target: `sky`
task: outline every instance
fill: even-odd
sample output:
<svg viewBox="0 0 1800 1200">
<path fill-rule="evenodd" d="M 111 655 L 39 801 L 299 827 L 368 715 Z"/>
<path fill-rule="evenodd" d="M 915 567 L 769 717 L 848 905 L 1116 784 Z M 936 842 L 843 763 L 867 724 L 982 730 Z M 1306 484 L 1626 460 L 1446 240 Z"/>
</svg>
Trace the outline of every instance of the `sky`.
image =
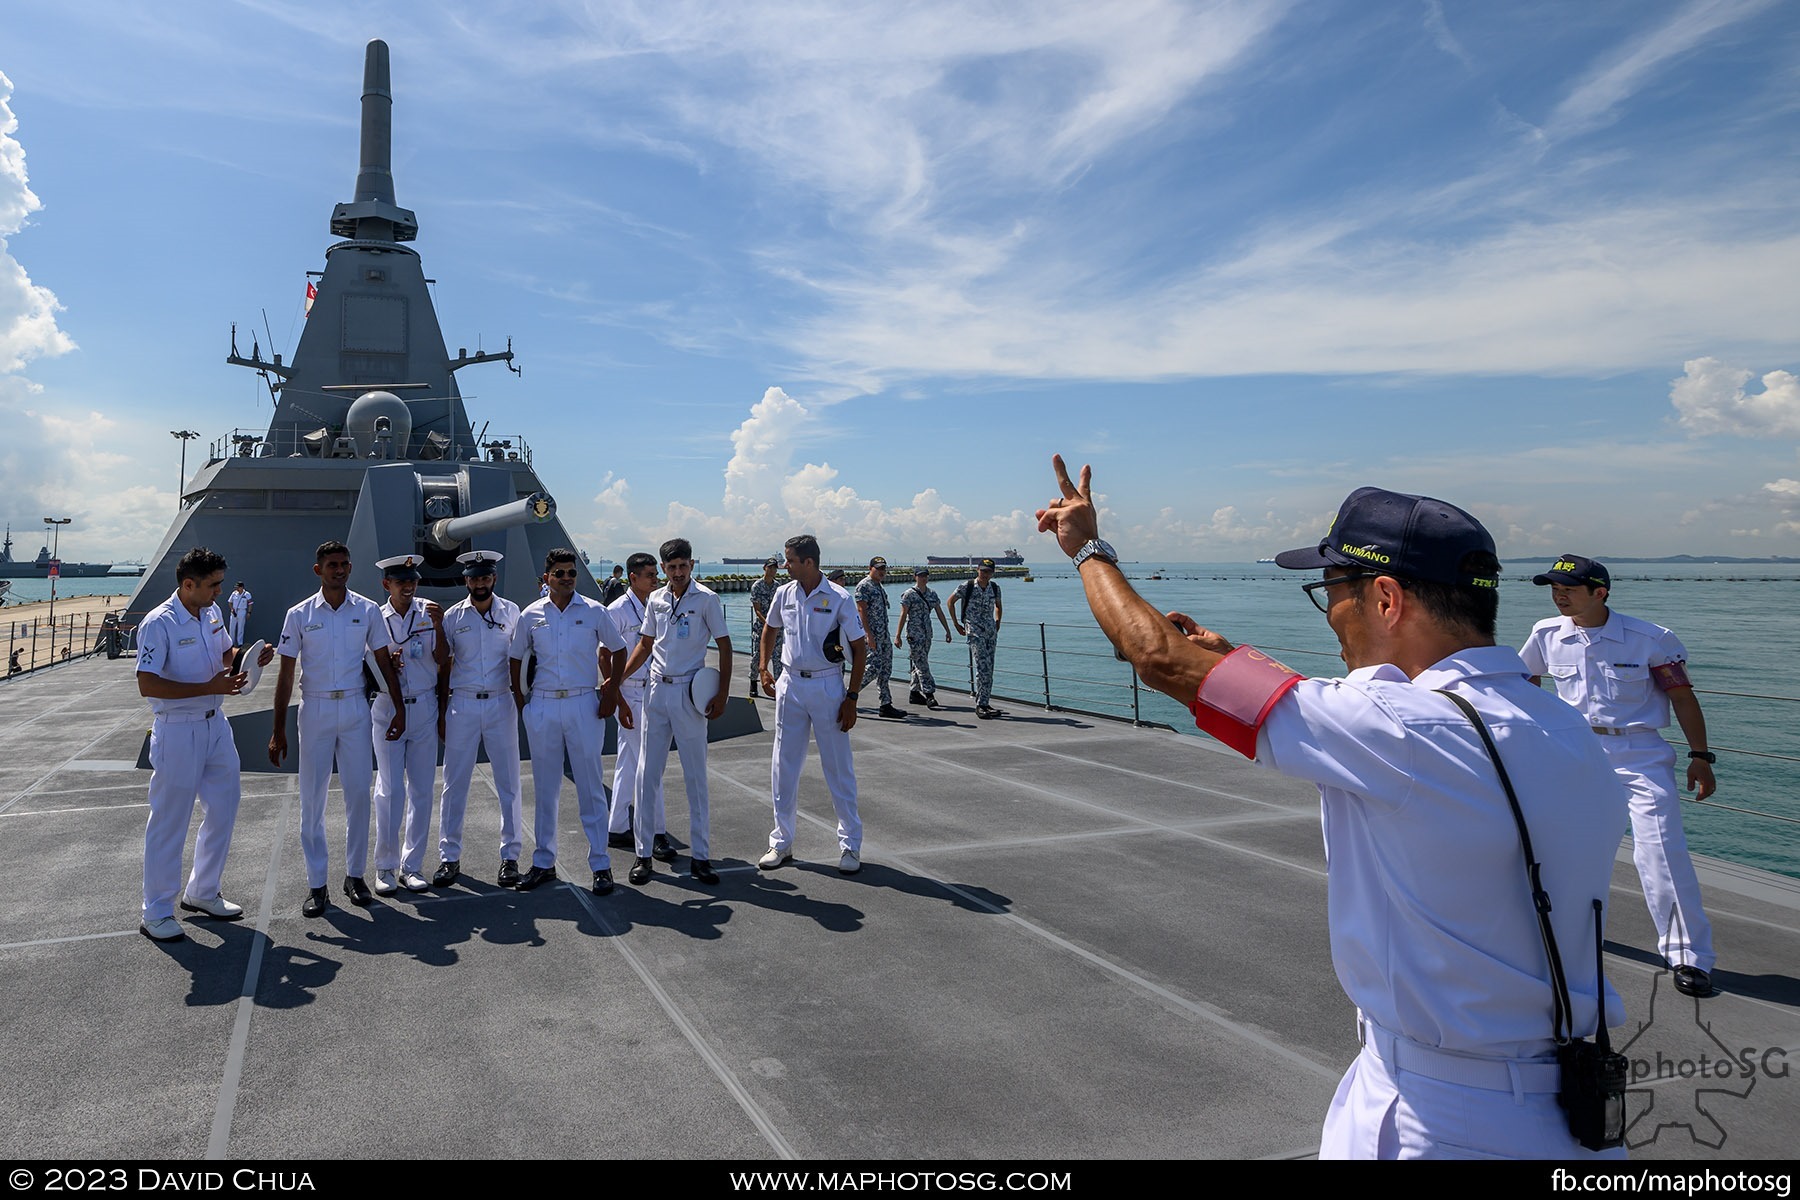
<svg viewBox="0 0 1800 1200">
<path fill-rule="evenodd" d="M 523 375 L 483 366 L 458 375 L 474 425 L 523 437 L 572 537 L 596 559 L 688 536 L 701 559 L 766 554 L 792 533 L 814 532 L 831 561 L 1023 549 L 1029 562 L 1058 557 L 1031 514 L 1053 495 L 1050 455 L 1092 464 L 1104 535 L 1133 561 L 1242 561 L 1318 540 L 1345 493 L 1367 484 L 1447 498 L 1482 518 L 1507 556 L 1800 555 L 1800 18 L 1779 0 L 1407 0 L 815 3 L 446 2 L 9 0 L 0 54 L 0 507 L 29 556 L 49 515 L 68 516 L 63 558 L 136 559 L 150 555 L 174 516 L 181 446 L 170 432 L 265 428 L 272 408 L 260 378 L 224 362 L 230 335 L 292 354 L 308 271 L 323 268 L 331 207 L 354 195 L 363 44 L 381 36 L 392 49 L 396 201 L 418 214 L 420 251 L 449 347 L 515 348 Z"/>
</svg>

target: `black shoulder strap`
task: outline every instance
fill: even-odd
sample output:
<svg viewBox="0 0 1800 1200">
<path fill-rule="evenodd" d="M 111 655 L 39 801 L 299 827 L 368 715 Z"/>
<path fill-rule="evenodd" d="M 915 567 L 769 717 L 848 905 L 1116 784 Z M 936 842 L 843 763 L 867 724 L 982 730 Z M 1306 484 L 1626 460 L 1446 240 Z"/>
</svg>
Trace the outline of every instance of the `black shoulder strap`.
<svg viewBox="0 0 1800 1200">
<path fill-rule="evenodd" d="M 1494 765 L 1516 821 L 1528 873 L 1528 880 L 1549 965 L 1554 1001 L 1553 1035 L 1555 1043 L 1562 1046 L 1574 1037 L 1572 1009 L 1564 970 L 1549 917 L 1552 903 L 1541 883 L 1541 866 L 1535 858 L 1526 822 L 1507 772 L 1489 733 L 1477 711 L 1467 700 L 1445 689 L 1435 689 L 1460 709 L 1473 725 Z M 1599 999 L 1601 1010 L 1599 1025 L 1604 1037 L 1604 981 L 1601 975 L 1597 981 L 1601 993 Z"/>
</svg>

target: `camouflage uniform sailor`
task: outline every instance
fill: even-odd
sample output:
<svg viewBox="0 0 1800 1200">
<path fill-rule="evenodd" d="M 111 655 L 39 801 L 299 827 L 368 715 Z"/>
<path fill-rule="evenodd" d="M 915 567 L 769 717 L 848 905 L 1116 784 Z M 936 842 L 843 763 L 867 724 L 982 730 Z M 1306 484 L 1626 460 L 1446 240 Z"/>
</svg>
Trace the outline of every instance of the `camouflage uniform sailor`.
<svg viewBox="0 0 1800 1200">
<path fill-rule="evenodd" d="M 887 560 L 878 556 L 870 560 L 869 573 L 855 587 L 853 597 L 869 643 L 868 677 L 876 683 L 880 699 L 880 715 L 886 717 L 905 717 L 905 712 L 893 706 L 890 681 L 894 647 L 889 641 L 889 600 L 884 585 L 887 569 Z"/>
<path fill-rule="evenodd" d="M 953 592 L 949 605 L 950 616 L 960 633 L 966 634 L 972 652 L 975 696 L 978 717 L 989 718 L 1003 714 L 990 706 L 997 637 L 1002 616 L 1000 587 L 993 579 L 994 559 L 981 559 L 975 579 L 966 582 Z M 959 602 L 964 606 L 960 621 L 957 609 Z"/>
<path fill-rule="evenodd" d="M 772 556 L 764 562 L 764 575 L 752 584 L 749 594 L 752 608 L 750 670 L 750 694 L 753 698 L 757 695 L 758 669 L 754 648 L 759 644 L 765 624 L 765 617 L 771 606 L 778 586 L 774 575 L 780 561 Z M 778 630 L 771 667 L 772 672 L 778 679 L 781 672 L 781 647 L 784 634 Z"/>
<path fill-rule="evenodd" d="M 949 626 L 939 597 L 929 586 L 929 569 L 919 566 L 914 572 L 915 586 L 901 594 L 900 634 L 896 646 L 902 638 L 910 644 L 911 702 L 934 709 L 939 706 L 935 698 L 936 687 L 929 659 L 933 638 L 931 616 L 934 610 L 944 630 L 946 641 L 950 640 Z"/>
</svg>

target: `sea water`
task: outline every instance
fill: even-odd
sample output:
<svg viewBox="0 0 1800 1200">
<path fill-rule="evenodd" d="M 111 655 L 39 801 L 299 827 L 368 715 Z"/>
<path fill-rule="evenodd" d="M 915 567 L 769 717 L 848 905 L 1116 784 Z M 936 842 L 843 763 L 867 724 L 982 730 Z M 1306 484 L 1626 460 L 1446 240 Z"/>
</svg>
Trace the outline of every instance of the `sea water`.
<svg viewBox="0 0 1800 1200">
<path fill-rule="evenodd" d="M 1800 593 L 1800 564 L 1683 564 L 1619 564 L 1610 601 L 1616 610 L 1668 626 L 1683 640 L 1715 752 L 1718 793 L 1706 804 L 1684 803 L 1682 812 L 1691 847 L 1697 852 L 1800 878 L 1800 622 L 1793 610 Z M 1032 567 L 1034 582 L 1002 578 L 1004 616 L 996 661 L 996 704 L 1009 708 L 1045 704 L 1046 676 L 1052 704 L 1131 719 L 1135 716 L 1201 737 L 1185 707 L 1140 685 L 1133 693 L 1131 669 L 1118 661 L 1091 616 L 1079 579 L 1065 562 Z M 1182 611 L 1236 643 L 1252 643 L 1309 676 L 1339 675 L 1346 671 L 1327 621 L 1298 587 L 1317 573 L 1284 571 L 1269 563 L 1125 563 L 1134 587 L 1161 611 Z M 1501 644 L 1518 647 L 1538 620 L 1557 615 L 1546 588 L 1532 585 L 1530 576 L 1550 566 L 1544 562 L 1504 564 L 1497 634 Z M 942 684 L 965 689 L 971 678 L 965 639 L 946 644 L 934 618 L 933 673 Z M 1677 725 L 1664 732 L 1678 749 L 1677 777 L 1685 792 L 1686 748 Z M 727 595 L 734 630 L 747 624 L 748 596 Z M 895 671 L 903 700 L 907 650 L 896 650 Z M 891 620 L 907 582 L 889 586 Z M 941 580 L 932 586 L 946 605 L 955 583 Z"/>
</svg>

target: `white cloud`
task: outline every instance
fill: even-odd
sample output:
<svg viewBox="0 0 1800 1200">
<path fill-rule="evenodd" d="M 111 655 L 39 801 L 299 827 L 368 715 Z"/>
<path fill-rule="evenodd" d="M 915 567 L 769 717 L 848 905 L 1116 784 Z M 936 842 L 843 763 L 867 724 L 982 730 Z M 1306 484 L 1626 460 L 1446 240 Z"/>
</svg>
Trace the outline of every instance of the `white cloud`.
<svg viewBox="0 0 1800 1200">
<path fill-rule="evenodd" d="M 1773 370 L 1761 376 L 1762 391 L 1747 393 L 1743 387 L 1754 375 L 1750 370 L 1731 366 L 1711 356 L 1685 362 L 1683 376 L 1671 381 L 1670 398 L 1679 415 L 1679 423 L 1695 435 L 1726 434 L 1749 437 L 1800 435 L 1800 378 L 1785 370 Z"/>
<path fill-rule="evenodd" d="M 74 342 L 56 325 L 57 299 L 48 289 L 35 284 L 11 253 L 8 240 L 23 228 L 28 217 L 42 205 L 29 186 L 23 147 L 14 137 L 19 125 L 8 103 L 13 88 L 10 80 L 0 72 L 0 374 L 18 371 L 31 359 L 62 354 L 74 348 Z"/>
</svg>

